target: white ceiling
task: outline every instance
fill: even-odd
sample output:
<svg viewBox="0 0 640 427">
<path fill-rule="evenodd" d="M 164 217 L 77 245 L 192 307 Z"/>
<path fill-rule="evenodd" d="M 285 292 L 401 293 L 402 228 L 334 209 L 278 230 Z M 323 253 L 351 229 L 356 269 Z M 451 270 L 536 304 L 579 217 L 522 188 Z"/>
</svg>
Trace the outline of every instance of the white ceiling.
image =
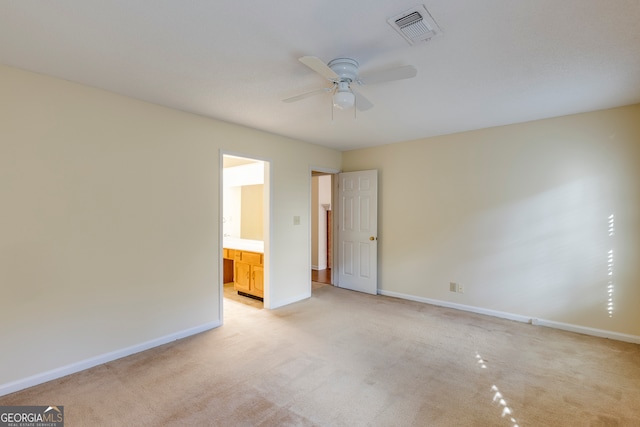
<svg viewBox="0 0 640 427">
<path fill-rule="evenodd" d="M 364 147 L 631 104 L 640 102 L 640 0 L 395 0 L 281 0 L 277 1 L 181 0 L 0 0 L 0 63 L 67 79 L 155 103 L 342 150 Z M 353 111 L 336 111 L 332 121 L 330 95 L 324 94 L 289 104 L 280 100 L 328 85 L 326 81 L 296 60 L 303 55 L 314 55 L 326 61 L 343 56 L 357 59 L 363 72 L 410 64 L 418 68 L 417 78 L 359 88 L 376 107 L 353 117 Z M 425 5 L 443 32 L 431 41 L 411 46 L 387 24 L 387 19 L 421 3 Z"/>
</svg>

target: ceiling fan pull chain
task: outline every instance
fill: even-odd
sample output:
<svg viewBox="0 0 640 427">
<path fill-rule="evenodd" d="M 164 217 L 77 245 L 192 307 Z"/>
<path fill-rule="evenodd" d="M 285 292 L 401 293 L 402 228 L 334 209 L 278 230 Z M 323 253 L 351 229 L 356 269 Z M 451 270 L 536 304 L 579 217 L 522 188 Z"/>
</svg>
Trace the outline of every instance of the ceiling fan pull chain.
<svg viewBox="0 0 640 427">
<path fill-rule="evenodd" d="M 334 104 L 332 99 L 330 99 L 331 111 L 331 121 L 334 122 L 334 111 L 335 109 Z"/>
</svg>

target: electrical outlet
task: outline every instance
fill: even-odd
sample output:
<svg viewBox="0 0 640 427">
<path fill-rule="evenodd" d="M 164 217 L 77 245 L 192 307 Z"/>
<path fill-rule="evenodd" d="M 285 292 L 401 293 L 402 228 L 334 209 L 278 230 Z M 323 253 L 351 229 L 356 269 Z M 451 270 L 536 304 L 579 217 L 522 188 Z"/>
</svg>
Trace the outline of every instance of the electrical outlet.
<svg viewBox="0 0 640 427">
<path fill-rule="evenodd" d="M 455 282 L 450 282 L 450 292 L 458 292 L 458 284 L 454 283 Z"/>
<path fill-rule="evenodd" d="M 457 292 L 462 294 L 464 293 L 464 289 L 463 285 L 459 284 L 458 285 Z"/>
</svg>

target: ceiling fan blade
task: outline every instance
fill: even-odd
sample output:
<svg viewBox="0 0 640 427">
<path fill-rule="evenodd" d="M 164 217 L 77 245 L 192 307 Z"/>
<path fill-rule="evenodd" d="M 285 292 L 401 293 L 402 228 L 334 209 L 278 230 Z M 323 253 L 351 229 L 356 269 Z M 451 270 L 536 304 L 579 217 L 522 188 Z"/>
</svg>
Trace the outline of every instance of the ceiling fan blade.
<svg viewBox="0 0 640 427">
<path fill-rule="evenodd" d="M 309 97 L 328 92 L 332 91 L 332 88 L 323 88 L 308 92 L 295 96 L 288 98 L 283 100 L 283 102 L 288 103 L 295 102 Z"/>
<path fill-rule="evenodd" d="M 314 71 L 331 81 L 339 80 L 339 76 L 326 64 L 318 58 L 313 56 L 306 56 L 299 58 L 299 61 Z"/>
<path fill-rule="evenodd" d="M 366 111 L 370 109 L 374 106 L 370 101 L 359 92 L 352 89 L 352 91 L 356 97 L 355 106 L 359 111 Z"/>
<path fill-rule="evenodd" d="M 411 65 L 403 66 L 364 74 L 358 78 L 358 83 L 362 85 L 366 84 L 367 85 L 412 78 L 417 75 L 417 69 Z"/>
</svg>

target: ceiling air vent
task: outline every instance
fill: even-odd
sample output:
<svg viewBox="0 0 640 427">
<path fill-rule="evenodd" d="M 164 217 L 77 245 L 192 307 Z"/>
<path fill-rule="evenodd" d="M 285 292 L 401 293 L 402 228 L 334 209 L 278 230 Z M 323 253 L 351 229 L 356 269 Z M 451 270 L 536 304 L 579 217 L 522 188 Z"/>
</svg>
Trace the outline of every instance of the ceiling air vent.
<svg viewBox="0 0 640 427">
<path fill-rule="evenodd" d="M 401 14 L 388 19 L 388 23 L 410 44 L 413 45 L 421 41 L 426 41 L 440 33 L 440 29 L 424 5 L 420 5 L 406 11 Z"/>
</svg>

